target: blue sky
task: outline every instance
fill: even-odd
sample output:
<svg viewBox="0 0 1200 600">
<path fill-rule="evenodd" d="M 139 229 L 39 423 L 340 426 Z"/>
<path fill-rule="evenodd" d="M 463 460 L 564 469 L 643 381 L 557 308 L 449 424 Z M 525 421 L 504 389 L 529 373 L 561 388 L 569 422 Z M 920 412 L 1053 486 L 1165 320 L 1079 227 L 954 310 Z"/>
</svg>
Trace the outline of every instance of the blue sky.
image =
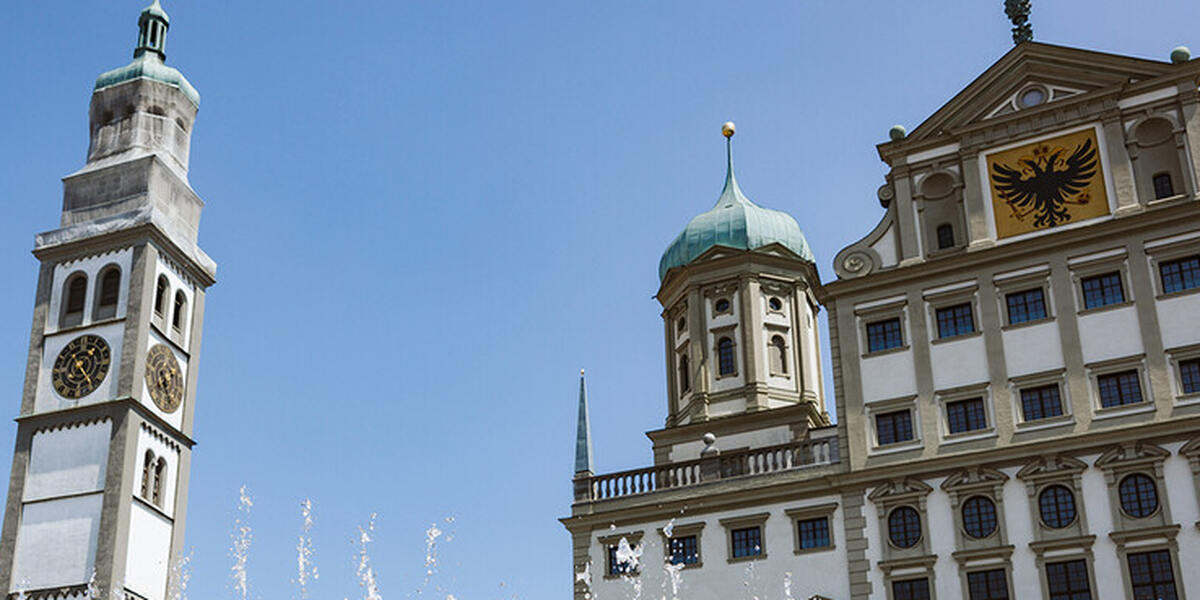
<svg viewBox="0 0 1200 600">
<path fill-rule="evenodd" d="M 192 147 L 191 184 L 207 202 L 200 243 L 221 265 L 208 299 L 200 373 L 187 545 L 194 552 L 192 598 L 230 598 L 228 548 L 239 486 L 253 494 L 250 596 L 272 600 L 293 597 L 300 500 L 314 501 L 316 558 L 321 574 L 313 598 L 360 596 L 353 574 L 356 527 L 379 513 L 372 558 L 385 596 L 473 599 L 564 598 L 571 587 L 569 537 L 556 519 L 569 513 L 577 369 L 588 368 L 597 470 L 614 471 L 652 462 L 644 431 L 661 427 L 665 413 L 665 380 L 656 275 L 659 254 L 690 218 L 715 203 L 723 178 L 722 121 L 736 120 L 739 182 L 751 200 L 795 214 L 808 236 L 825 279 L 836 251 L 867 233 L 882 215 L 874 194 L 886 171 L 873 148 L 896 122 L 912 128 L 1012 46 L 1001 2 L 383 2 L 169 0 L 168 62 L 182 70 L 203 95 Z M 5 91 L 0 120 L 0 279 L 0 398 L 0 415 L 17 415 L 36 274 L 32 235 L 58 226 L 62 177 L 82 166 L 87 148 L 87 103 L 95 75 L 128 62 L 136 33 L 137 0 L 8 3 L 0 30 L 0 77 Z M 1179 43 L 1199 49 L 1197 2 L 1035 1 L 1034 36 L 1041 41 L 1162 59 Z M 440 545 L 438 572 L 425 584 L 425 529 L 434 522 L 454 536 Z M 0 424 L 0 465 L 9 465 L 16 424 Z"/>
</svg>

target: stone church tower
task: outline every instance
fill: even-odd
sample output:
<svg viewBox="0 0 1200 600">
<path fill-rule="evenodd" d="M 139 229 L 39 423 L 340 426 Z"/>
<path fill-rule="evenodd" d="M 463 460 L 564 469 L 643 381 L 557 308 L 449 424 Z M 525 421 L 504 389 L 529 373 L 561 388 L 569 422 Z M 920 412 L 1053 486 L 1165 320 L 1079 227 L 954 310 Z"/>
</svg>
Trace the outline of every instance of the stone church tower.
<svg viewBox="0 0 1200 600">
<path fill-rule="evenodd" d="M 216 264 L 196 245 L 202 202 L 188 182 L 189 143 L 200 96 L 179 71 L 164 64 L 168 16 L 156 0 L 139 15 L 139 34 L 133 62 L 98 77 L 90 106 L 90 144 L 85 167 L 65 178 L 61 228 L 36 236 L 34 253 L 41 263 L 14 459 L 0 544 L 0 589 L 6 595 L 23 591 L 31 598 L 80 598 L 91 581 L 103 595 L 159 600 L 167 596 L 172 562 L 179 556 L 183 542 L 198 357 L 206 289 L 214 283 Z"/>
</svg>

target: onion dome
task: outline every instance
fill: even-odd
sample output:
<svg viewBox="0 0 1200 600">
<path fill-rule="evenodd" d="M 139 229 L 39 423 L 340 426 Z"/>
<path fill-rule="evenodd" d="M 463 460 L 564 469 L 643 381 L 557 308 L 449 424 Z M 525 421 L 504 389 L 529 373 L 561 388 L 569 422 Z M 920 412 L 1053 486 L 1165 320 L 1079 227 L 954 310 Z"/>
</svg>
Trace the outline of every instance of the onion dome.
<svg viewBox="0 0 1200 600">
<path fill-rule="evenodd" d="M 198 107 L 200 99 L 198 92 L 177 69 L 165 65 L 165 39 L 169 23 L 169 17 L 157 0 L 139 14 L 139 35 L 133 61 L 126 66 L 103 73 L 97 79 L 93 90 L 98 90 L 141 78 L 150 79 L 176 87 Z"/>
<path fill-rule="evenodd" d="M 723 130 L 727 139 L 727 173 L 723 190 L 716 204 L 711 210 L 695 217 L 666 249 L 660 261 L 659 270 L 660 282 L 673 269 L 687 265 L 709 249 L 718 246 L 751 251 L 773 244 L 780 244 L 806 261 L 814 262 L 813 254 L 796 220 L 787 213 L 761 207 L 749 200 L 740 189 L 734 175 L 731 146 L 731 140 L 734 130 L 733 123 L 726 123 Z"/>
</svg>

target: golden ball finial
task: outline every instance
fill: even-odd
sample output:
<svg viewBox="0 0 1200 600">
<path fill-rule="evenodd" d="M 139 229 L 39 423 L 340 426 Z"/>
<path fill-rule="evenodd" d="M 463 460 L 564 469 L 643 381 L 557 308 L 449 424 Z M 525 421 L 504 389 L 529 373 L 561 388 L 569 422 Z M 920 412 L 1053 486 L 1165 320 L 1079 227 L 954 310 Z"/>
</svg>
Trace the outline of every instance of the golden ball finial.
<svg viewBox="0 0 1200 600">
<path fill-rule="evenodd" d="M 731 138 L 735 133 L 735 126 L 734 122 L 728 121 L 722 125 L 722 134 L 727 138 Z"/>
<path fill-rule="evenodd" d="M 580 374 L 582 377 L 585 373 L 585 370 L 581 368 L 580 370 Z"/>
</svg>

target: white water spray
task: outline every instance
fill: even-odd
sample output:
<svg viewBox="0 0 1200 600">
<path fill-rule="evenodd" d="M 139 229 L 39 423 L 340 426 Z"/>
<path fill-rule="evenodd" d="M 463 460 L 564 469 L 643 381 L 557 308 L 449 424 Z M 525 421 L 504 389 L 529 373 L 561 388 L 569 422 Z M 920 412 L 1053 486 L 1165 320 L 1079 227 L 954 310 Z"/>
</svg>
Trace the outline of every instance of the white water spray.
<svg viewBox="0 0 1200 600">
<path fill-rule="evenodd" d="M 231 533 L 232 543 L 230 554 L 234 561 L 231 571 L 232 586 L 242 600 L 246 600 L 248 595 L 248 586 L 247 565 L 251 543 L 253 538 L 251 529 L 249 525 L 249 518 L 253 503 L 245 486 L 242 486 L 239 491 L 238 515 L 235 520 L 233 533 Z"/>
<path fill-rule="evenodd" d="M 192 556 L 190 553 L 176 559 L 171 566 L 169 577 L 169 581 L 168 596 L 169 600 L 186 600 L 186 590 L 191 577 L 191 572 L 190 567 Z"/>
<path fill-rule="evenodd" d="M 313 581 L 319 578 L 319 573 L 313 559 L 314 553 L 311 532 L 313 526 L 312 509 L 312 502 L 308 499 L 301 501 L 301 515 L 303 520 L 302 531 L 297 546 L 297 562 L 298 576 L 295 582 L 298 586 L 299 600 L 308 600 L 309 596 L 308 586 Z"/>
<path fill-rule="evenodd" d="M 377 579 L 370 562 L 368 546 L 373 540 L 373 535 L 375 524 L 376 514 L 372 513 L 366 529 L 359 527 L 359 546 L 357 576 L 359 577 L 360 585 L 364 590 L 364 600 L 384 600 L 379 590 Z"/>
</svg>

